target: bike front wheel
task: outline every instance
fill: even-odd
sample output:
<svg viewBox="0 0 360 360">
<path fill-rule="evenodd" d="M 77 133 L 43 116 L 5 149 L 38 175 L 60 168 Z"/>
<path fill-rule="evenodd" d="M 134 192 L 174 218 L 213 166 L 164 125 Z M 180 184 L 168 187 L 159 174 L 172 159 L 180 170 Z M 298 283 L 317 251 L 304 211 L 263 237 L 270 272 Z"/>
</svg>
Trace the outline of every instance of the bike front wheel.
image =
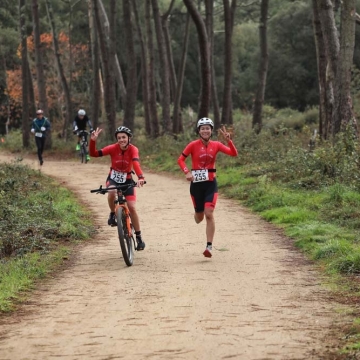
<svg viewBox="0 0 360 360">
<path fill-rule="evenodd" d="M 117 226 L 120 245 L 124 260 L 127 266 L 129 266 L 133 265 L 134 255 L 134 251 L 133 240 L 131 235 L 129 235 L 129 232 L 127 228 L 125 211 L 123 208 L 119 208 L 117 212 Z"/>
</svg>

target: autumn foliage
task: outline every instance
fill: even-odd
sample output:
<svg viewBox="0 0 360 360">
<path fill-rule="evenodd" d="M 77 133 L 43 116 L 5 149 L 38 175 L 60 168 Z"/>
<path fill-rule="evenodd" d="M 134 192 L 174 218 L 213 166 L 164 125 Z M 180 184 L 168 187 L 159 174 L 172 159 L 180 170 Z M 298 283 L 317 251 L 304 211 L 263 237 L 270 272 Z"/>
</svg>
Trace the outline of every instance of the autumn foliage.
<svg viewBox="0 0 360 360">
<path fill-rule="evenodd" d="M 89 64 L 89 50 L 87 45 L 83 44 L 70 44 L 68 35 L 63 32 L 58 35 L 61 61 L 65 69 L 72 69 L 71 73 L 66 74 L 68 83 L 71 83 L 72 96 L 75 102 L 86 102 L 89 80 L 91 76 Z M 64 104 L 63 93 L 58 74 L 53 47 L 53 38 L 51 33 L 43 33 L 40 38 L 44 72 L 45 76 L 47 97 L 50 114 L 46 114 L 52 117 L 52 121 L 61 116 L 61 110 Z M 12 127 L 18 127 L 21 117 L 22 86 L 21 85 L 21 67 L 6 71 L 7 75 L 6 92 L 8 96 L 8 102 L 10 105 L 10 122 Z M 27 38 L 28 57 L 31 75 L 31 84 L 34 89 L 36 104 L 38 101 L 38 93 L 36 77 L 35 56 L 35 47 L 33 35 Z M 0 119 L 7 118 L 8 110 L 7 105 L 0 108 Z M 21 58 L 21 43 L 17 50 L 18 57 Z"/>
</svg>

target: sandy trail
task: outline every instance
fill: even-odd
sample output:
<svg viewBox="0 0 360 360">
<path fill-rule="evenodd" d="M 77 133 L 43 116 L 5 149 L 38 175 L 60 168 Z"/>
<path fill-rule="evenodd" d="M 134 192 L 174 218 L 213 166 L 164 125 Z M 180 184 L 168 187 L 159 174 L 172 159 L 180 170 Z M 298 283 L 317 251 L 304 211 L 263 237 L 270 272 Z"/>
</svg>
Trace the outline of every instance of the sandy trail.
<svg viewBox="0 0 360 360">
<path fill-rule="evenodd" d="M 195 225 L 187 181 L 146 173 L 147 186 L 138 190 L 138 206 L 146 250 L 135 254 L 134 266 L 128 268 L 122 259 L 115 229 L 107 226 L 108 207 L 105 196 L 90 194 L 89 190 L 103 184 L 109 167 L 93 160 L 84 166 L 77 163 L 46 160 L 41 171 L 56 178 L 65 186 L 69 186 L 81 200 L 88 204 L 94 215 L 99 231 L 94 241 L 80 248 L 73 263 L 54 278 L 42 284 L 19 313 L 1 320 L 0 359 L 183 359 L 319 359 L 326 347 L 324 342 L 331 326 L 340 321 L 334 314 L 335 305 L 326 301 L 326 291 L 319 286 L 320 276 L 285 239 L 271 226 L 235 203 L 220 196 L 215 215 L 217 227 L 212 260 L 201 256 L 205 246 L 205 223 Z M 37 167 L 36 161 L 28 161 L 32 166 Z"/>
</svg>

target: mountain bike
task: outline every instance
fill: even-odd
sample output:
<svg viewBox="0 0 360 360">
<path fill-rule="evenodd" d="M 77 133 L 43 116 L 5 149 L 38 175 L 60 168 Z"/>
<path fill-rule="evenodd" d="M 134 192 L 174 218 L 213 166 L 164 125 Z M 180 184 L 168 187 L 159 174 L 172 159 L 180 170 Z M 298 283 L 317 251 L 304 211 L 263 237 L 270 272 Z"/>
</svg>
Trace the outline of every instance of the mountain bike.
<svg viewBox="0 0 360 360">
<path fill-rule="evenodd" d="M 134 259 L 134 249 L 137 250 L 137 246 L 135 238 L 135 230 L 132 224 L 130 213 L 125 196 L 127 190 L 132 187 L 136 187 L 137 183 L 134 181 L 129 184 L 121 184 L 104 188 L 101 185 L 98 189 L 90 190 L 91 193 L 96 193 L 105 194 L 111 190 L 117 190 L 117 194 L 115 200 L 115 211 L 117 223 L 117 228 L 120 245 L 123 257 L 125 262 L 127 266 L 132 266 Z"/>
<path fill-rule="evenodd" d="M 87 143 L 88 132 L 85 130 L 80 130 L 78 133 L 79 138 L 80 136 L 80 149 L 79 154 L 81 163 L 87 163 L 88 161 L 88 149 L 87 151 L 88 141 Z"/>
</svg>

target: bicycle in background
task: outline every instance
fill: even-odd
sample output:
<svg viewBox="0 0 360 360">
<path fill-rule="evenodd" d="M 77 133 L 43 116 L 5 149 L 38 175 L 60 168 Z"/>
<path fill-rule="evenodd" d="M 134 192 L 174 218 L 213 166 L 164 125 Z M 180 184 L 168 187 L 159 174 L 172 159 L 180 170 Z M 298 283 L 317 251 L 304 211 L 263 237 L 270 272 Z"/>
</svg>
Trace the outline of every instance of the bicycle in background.
<svg viewBox="0 0 360 360">
<path fill-rule="evenodd" d="M 86 130 L 81 130 L 77 132 L 77 134 L 80 139 L 80 144 L 79 142 L 80 147 L 79 151 L 79 155 L 81 163 L 87 163 L 90 159 L 88 151 L 88 143 L 87 139 L 89 134 Z"/>
<path fill-rule="evenodd" d="M 134 250 L 137 250 L 137 246 L 135 236 L 135 230 L 132 224 L 130 213 L 125 196 L 127 190 L 132 187 L 136 187 L 137 183 L 134 181 L 129 184 L 121 184 L 104 188 L 101 185 L 98 189 L 90 190 L 91 193 L 105 194 L 112 190 L 117 190 L 117 195 L 115 199 L 115 211 L 117 223 L 117 228 L 121 251 L 125 262 L 127 266 L 132 266 L 134 259 Z"/>
</svg>

